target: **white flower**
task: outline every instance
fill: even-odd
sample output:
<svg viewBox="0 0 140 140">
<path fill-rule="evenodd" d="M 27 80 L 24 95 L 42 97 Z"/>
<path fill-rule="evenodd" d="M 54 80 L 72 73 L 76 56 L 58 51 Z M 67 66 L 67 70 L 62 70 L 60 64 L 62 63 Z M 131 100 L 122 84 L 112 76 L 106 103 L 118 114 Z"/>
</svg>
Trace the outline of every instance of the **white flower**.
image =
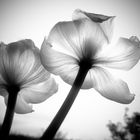
<svg viewBox="0 0 140 140">
<path fill-rule="evenodd" d="M 105 36 L 107 41 L 109 42 L 107 43 L 110 43 L 112 38 L 113 32 L 113 26 L 114 28 L 113 23 L 113 21 L 115 17 L 116 16 L 109 16 L 92 13 L 90 13 L 80 10 L 81 9 L 76 9 L 73 13 L 73 18 L 72 16 L 73 20 L 85 19 L 84 18 L 94 21 L 92 22 L 97 22 L 95 23 L 99 24 L 100 27 L 103 32 L 104 36 Z"/>
<path fill-rule="evenodd" d="M 22 114 L 29 113 L 33 111 L 32 106 L 32 102 L 34 104 L 43 102 L 57 91 L 57 84 L 56 84 L 54 79 L 50 77 L 50 73 L 49 72 L 45 70 L 40 61 L 39 49 L 37 48 L 31 40 L 27 39 L 26 40 L 22 40 L 17 42 L 11 43 L 7 45 L 3 43 L 0 44 L 0 95 L 4 97 L 5 99 L 5 103 L 7 104 L 9 94 L 14 94 L 14 90 L 18 92 L 16 104 L 15 108 L 15 112 L 18 113 Z"/>
<path fill-rule="evenodd" d="M 113 26 L 113 21 L 114 17 L 109 17 L 95 14 L 87 13 L 79 10 L 75 10 L 73 17 L 73 21 L 64 22 L 60 22 L 55 25 L 51 31 L 47 39 L 45 39 L 42 45 L 41 50 L 41 57 L 42 63 L 46 69 L 56 75 L 60 75 L 63 80 L 67 83 L 72 85 L 75 79 L 79 69 L 79 67 L 87 68 L 89 70 L 82 86 L 83 89 L 88 89 L 93 88 L 99 92 L 103 96 L 109 99 L 117 102 L 126 104 L 131 102 L 134 98 L 134 95 L 130 93 L 129 89 L 126 83 L 120 79 L 114 77 L 104 68 L 106 67 L 125 70 L 129 70 L 137 63 L 140 58 L 140 43 L 137 37 L 131 37 L 130 39 L 124 38 L 120 38 L 115 46 L 107 45 L 111 41 Z"/>
</svg>

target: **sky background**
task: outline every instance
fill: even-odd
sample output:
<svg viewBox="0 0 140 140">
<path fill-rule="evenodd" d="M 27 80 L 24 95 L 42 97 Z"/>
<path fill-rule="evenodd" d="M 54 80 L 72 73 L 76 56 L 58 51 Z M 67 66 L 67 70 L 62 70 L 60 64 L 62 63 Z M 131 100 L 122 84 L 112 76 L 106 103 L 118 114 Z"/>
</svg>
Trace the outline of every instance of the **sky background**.
<svg viewBox="0 0 140 140">
<path fill-rule="evenodd" d="M 13 42 L 22 39 L 28 38 L 34 41 L 36 46 L 40 48 L 43 41 L 44 37 L 48 35 L 51 29 L 57 22 L 62 21 L 71 20 L 72 14 L 74 10 L 78 8 L 83 10 L 89 12 L 113 16 L 116 16 L 115 23 L 115 27 L 114 38 L 117 38 L 118 36 L 129 37 L 133 35 L 140 37 L 140 0 L 0 0 L 0 41 L 7 43 Z M 131 92 L 135 94 L 135 100 L 131 104 L 127 105 L 120 104 L 109 100 L 103 97 L 93 89 L 87 90 L 81 90 L 64 122 L 63 123 L 60 129 L 63 133 L 66 133 L 69 138 L 78 138 L 86 140 L 101 140 L 110 138 L 110 133 L 106 126 L 111 119 L 114 122 L 123 121 L 123 117 L 125 108 L 127 107 L 130 109 L 129 113 L 131 114 L 136 111 L 140 111 L 140 67 L 140 62 L 131 70 L 126 72 L 122 71 L 118 71 L 112 70 L 113 74 L 127 82 Z M 23 115 L 15 114 L 12 130 L 17 133 L 22 133 L 36 136 L 40 136 L 44 130 L 49 124 L 70 90 L 71 86 L 62 81 L 59 77 L 53 75 L 59 85 L 59 89 L 57 93 L 46 101 L 42 103 L 33 106 L 35 111 L 34 113 Z M 6 108 L 2 97 L 0 97 L 0 122 L 2 122 Z"/>
</svg>

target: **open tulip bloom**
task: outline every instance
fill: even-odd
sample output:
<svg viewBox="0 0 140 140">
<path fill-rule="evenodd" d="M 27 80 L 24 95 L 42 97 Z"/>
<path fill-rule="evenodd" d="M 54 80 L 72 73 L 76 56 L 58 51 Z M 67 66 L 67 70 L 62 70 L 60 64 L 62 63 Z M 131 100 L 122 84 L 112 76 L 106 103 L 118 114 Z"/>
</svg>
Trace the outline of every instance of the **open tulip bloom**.
<svg viewBox="0 0 140 140">
<path fill-rule="evenodd" d="M 5 136 L 9 134 L 10 129 L 14 113 L 14 112 L 22 114 L 33 112 L 32 105 L 31 106 L 32 102 L 34 104 L 43 102 L 57 91 L 57 84 L 56 84 L 54 79 L 50 77 L 50 73 L 44 69 L 44 68 L 41 63 L 40 59 L 39 50 L 34 44 L 31 40 L 27 39 L 16 42 L 11 43 L 7 45 L 3 43 L 0 44 L 0 95 L 4 97 L 7 108 L 1 131 L 1 135 Z"/>
<path fill-rule="evenodd" d="M 125 38 L 120 38 L 115 46 L 108 45 L 111 41 L 113 29 L 113 22 L 115 17 L 110 17 L 102 15 L 94 14 L 85 12 L 80 10 L 76 10 L 73 15 L 73 21 L 61 22 L 57 23 L 52 29 L 49 34 L 48 39 L 44 39 L 41 49 L 41 57 L 42 63 L 47 70 L 56 75 L 59 75 L 64 81 L 72 86 L 72 87 L 68 96 L 49 127 L 44 134 L 42 138 L 48 137 L 53 137 L 53 131 L 55 134 L 69 110 L 80 88 L 84 89 L 88 89 L 93 88 L 97 91 L 103 96 L 109 99 L 120 103 L 127 104 L 131 102 L 134 98 L 134 94 L 131 94 L 127 85 L 125 82 L 112 76 L 112 75 L 105 67 L 126 70 L 130 69 L 137 63 L 140 58 L 140 43 L 137 37 L 134 36 L 129 39 Z"/>
</svg>

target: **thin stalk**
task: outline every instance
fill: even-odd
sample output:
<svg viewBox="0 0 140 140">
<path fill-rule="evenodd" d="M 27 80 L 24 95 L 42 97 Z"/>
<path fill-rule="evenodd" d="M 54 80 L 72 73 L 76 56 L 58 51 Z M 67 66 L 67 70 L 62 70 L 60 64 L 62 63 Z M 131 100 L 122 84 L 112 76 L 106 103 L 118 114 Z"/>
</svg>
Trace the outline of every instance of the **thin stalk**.
<svg viewBox="0 0 140 140">
<path fill-rule="evenodd" d="M 72 87 L 69 93 L 61 107 L 52 121 L 47 129 L 44 133 L 42 137 L 41 136 L 41 140 L 53 140 L 54 137 L 57 131 L 61 125 L 70 109 L 76 97 L 77 96 L 80 89 L 83 83 L 88 71 L 88 69 L 86 69 L 80 68 L 77 75 Z"/>
<path fill-rule="evenodd" d="M 4 120 L 0 131 L 0 137 L 4 139 L 6 139 L 6 137 L 8 137 L 11 127 L 14 115 L 14 111 L 16 103 L 18 91 L 16 94 L 14 89 L 13 91 L 12 91 L 10 91 L 8 99 L 8 102 L 6 111 Z"/>
</svg>

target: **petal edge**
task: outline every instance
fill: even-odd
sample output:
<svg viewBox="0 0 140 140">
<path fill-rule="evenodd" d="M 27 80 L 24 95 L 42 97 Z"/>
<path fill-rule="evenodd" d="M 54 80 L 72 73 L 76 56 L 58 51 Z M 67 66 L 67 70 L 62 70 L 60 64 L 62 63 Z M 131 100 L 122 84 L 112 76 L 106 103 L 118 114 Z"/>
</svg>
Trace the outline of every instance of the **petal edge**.
<svg viewBox="0 0 140 140">
<path fill-rule="evenodd" d="M 91 75 L 93 82 L 94 87 L 100 94 L 106 98 L 114 101 L 119 103 L 126 104 L 127 104 L 131 103 L 134 99 L 134 94 L 131 94 L 129 90 L 128 85 L 123 81 L 119 79 L 115 79 L 109 72 L 102 68 L 98 67 L 95 67 L 97 68 L 93 68 L 95 69 L 91 71 Z"/>
</svg>

